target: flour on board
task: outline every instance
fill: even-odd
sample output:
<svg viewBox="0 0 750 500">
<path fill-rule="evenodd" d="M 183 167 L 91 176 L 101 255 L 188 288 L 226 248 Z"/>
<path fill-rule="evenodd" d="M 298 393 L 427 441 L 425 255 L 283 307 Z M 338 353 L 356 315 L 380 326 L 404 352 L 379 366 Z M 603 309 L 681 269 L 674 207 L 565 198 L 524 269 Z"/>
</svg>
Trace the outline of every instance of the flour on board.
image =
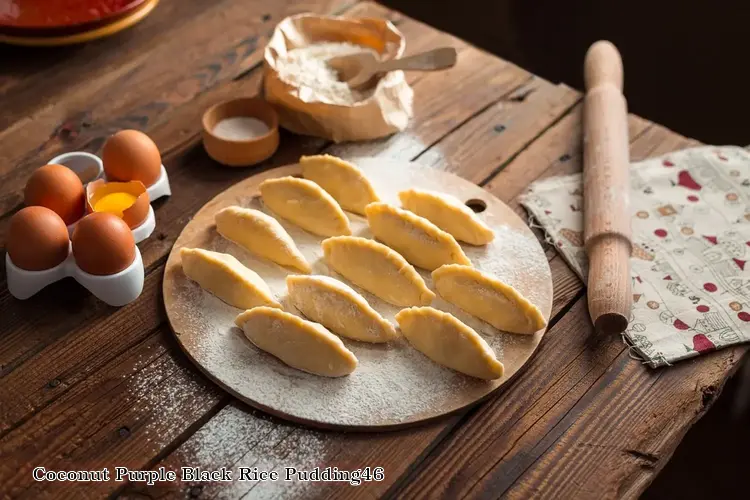
<svg viewBox="0 0 750 500">
<path fill-rule="evenodd" d="M 344 344 L 359 358 L 360 365 L 351 375 L 337 379 L 318 377 L 295 370 L 254 347 L 233 322 L 239 310 L 224 303 L 176 272 L 172 292 L 174 298 L 169 317 L 180 317 L 181 331 L 191 331 L 190 354 L 224 386 L 258 404 L 298 419 L 333 425 L 368 426 L 391 425 L 414 421 L 438 413 L 447 406 L 460 407 L 476 400 L 478 394 L 486 394 L 494 385 L 463 375 L 438 365 L 413 348 L 402 338 L 387 344 L 370 344 L 343 339 Z M 530 234 L 511 227 L 487 213 L 482 218 L 497 235 L 486 247 L 461 246 L 476 268 L 490 273 L 517 289 L 547 314 L 551 300 L 549 266 L 538 243 Z M 299 314 L 287 298 L 285 278 L 291 271 L 252 255 L 209 229 L 200 246 L 216 251 L 229 253 L 262 276 L 286 311 Z M 394 316 L 400 309 L 355 286 L 328 268 L 322 257 L 321 237 L 313 235 L 279 218 L 312 268 L 312 274 L 325 275 L 341 280 L 362 295 L 385 319 L 395 323 Z M 472 328 L 487 341 L 499 360 L 504 362 L 504 349 L 519 349 L 524 353 L 530 337 L 503 333 L 437 297 L 431 305 L 452 314 Z M 363 168 L 385 202 L 398 204 L 397 192 L 405 186 L 439 189 L 422 170 L 415 168 L 389 170 L 387 175 L 371 175 L 367 168 Z M 371 237 L 364 217 L 348 214 L 354 236 Z M 238 196 L 231 203 L 268 212 L 257 198 Z M 433 288 L 430 272 L 419 270 L 428 286 Z M 382 163 L 374 162 L 371 169 L 384 169 Z"/>
</svg>

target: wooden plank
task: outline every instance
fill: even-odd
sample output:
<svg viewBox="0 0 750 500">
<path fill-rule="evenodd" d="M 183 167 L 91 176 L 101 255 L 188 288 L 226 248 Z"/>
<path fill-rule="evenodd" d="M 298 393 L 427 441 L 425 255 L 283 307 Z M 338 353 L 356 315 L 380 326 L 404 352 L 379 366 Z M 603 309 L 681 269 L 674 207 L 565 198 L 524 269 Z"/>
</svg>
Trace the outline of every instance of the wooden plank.
<svg viewBox="0 0 750 500">
<path fill-rule="evenodd" d="M 548 333 L 542 348 L 525 372 L 508 391 L 482 407 L 432 452 L 429 458 L 409 477 L 404 487 L 391 492 L 396 497 L 412 498 L 444 495 L 450 498 L 458 498 L 470 493 L 472 485 L 487 474 L 486 468 L 507 463 L 506 473 L 510 474 L 518 464 L 509 464 L 515 457 L 509 453 L 518 443 L 518 456 L 522 459 L 526 457 L 523 451 L 531 452 L 539 439 L 545 435 L 542 431 L 527 437 L 524 442 L 520 442 L 526 435 L 527 428 L 536 423 L 541 426 L 555 422 L 549 412 L 554 404 L 569 393 L 570 385 L 586 380 L 593 383 L 592 366 L 596 360 L 584 355 L 585 362 L 579 361 L 591 343 L 591 329 L 588 321 L 579 321 L 586 313 L 585 303 L 579 300 L 573 307 Z M 596 358 L 606 362 L 622 350 L 618 347 L 610 354 L 598 348 Z M 435 474 L 429 480 L 427 474 Z"/>
<path fill-rule="evenodd" d="M 568 114 L 552 127 L 531 146 L 522 152 L 505 167 L 501 175 L 498 175 L 488 182 L 486 188 L 496 194 L 502 192 L 510 201 L 513 208 L 517 207 L 517 196 L 522 194 L 533 180 L 555 176 L 572 174 L 581 170 L 582 161 L 581 112 L 583 103 L 578 103 Z M 629 135 L 632 143 L 650 128 L 653 124 L 633 115 L 629 115 Z M 544 165 L 542 174 L 536 177 L 530 167 L 530 165 Z M 633 157 L 634 162 L 639 158 Z"/>
<path fill-rule="evenodd" d="M 173 187 L 173 195 L 165 202 L 156 202 L 157 234 L 139 245 L 148 274 L 161 273 L 161 266 L 175 239 L 190 216 L 215 195 L 247 175 L 247 170 L 217 168 L 198 145 L 186 149 L 176 141 L 173 151 L 185 153 L 175 155 L 170 162 L 170 181 Z M 18 314 L 17 301 L 9 297 L 4 286 L 0 292 L 0 316 L 8 315 L 11 321 L 1 327 L 5 332 L 6 343 L 0 347 L 0 360 L 7 372 L 41 351 L 45 346 L 62 338 L 79 323 L 80 317 L 68 314 L 64 308 L 55 308 L 46 315 L 35 314 L 41 304 L 67 303 L 61 298 L 67 291 L 64 282 L 23 303 L 25 314 Z M 512 90 L 514 82 L 526 79 L 526 73 L 497 59 L 495 64 L 485 53 L 480 60 L 488 72 L 498 73 L 498 88 L 488 88 L 485 80 L 467 77 L 468 70 L 462 67 L 455 78 L 467 79 L 477 88 L 484 88 L 480 94 L 487 100 L 476 102 L 479 97 L 472 97 L 465 107 L 461 106 L 460 116 L 465 118 L 471 115 L 470 105 L 482 107 Z M 320 139 L 300 138 L 285 133 L 286 146 L 260 168 L 266 168 L 295 162 L 300 155 L 316 152 L 326 143 Z M 431 115 L 445 106 L 440 100 L 431 98 L 434 92 L 442 94 L 442 89 L 430 82 L 446 79 L 445 75 L 431 74 L 415 83 L 415 92 L 423 97 L 415 103 L 425 115 Z M 415 120 L 408 130 L 409 137 L 427 142 L 431 136 L 441 136 L 450 131 L 451 123 L 444 121 L 435 122 Z M 76 308 L 85 312 L 87 321 L 104 321 L 112 309 L 98 303 L 82 289 L 77 296 Z M 388 15 L 388 11 L 373 4 L 364 4 L 351 12 L 357 15 Z M 136 309 L 130 312 L 154 321 L 143 325 L 148 330 L 155 328 L 163 319 L 162 315 Z M 157 128 L 157 136 L 180 136 L 175 129 L 180 126 L 181 120 L 169 120 L 170 125 Z M 177 119 L 192 114 L 211 98 L 197 101 L 190 111 L 180 108 Z M 134 307 L 152 307 L 153 303 L 147 289 Z M 257 84 L 261 74 L 255 73 L 243 84 Z M 411 31 L 411 21 L 400 24 L 406 34 Z M 407 149 L 403 158 L 411 158 L 411 151 Z M 416 31 L 423 30 L 422 25 L 414 23 Z M 120 328 L 119 324 L 111 322 L 109 328 Z M 465 60 L 476 61 L 470 54 Z M 4 224 L 0 220 L 0 233 Z M 202 182 L 195 182 L 196 175 Z"/>
<path fill-rule="evenodd" d="M 154 138 L 165 145 L 165 162 L 168 166 L 173 194 L 168 200 L 161 200 L 155 203 L 157 226 L 156 234 L 139 245 L 148 273 L 159 272 L 154 266 L 166 257 L 181 228 L 193 213 L 214 195 L 247 175 L 247 170 L 219 168 L 204 153 L 197 140 L 200 124 L 199 116 L 208 105 L 249 88 L 258 88 L 262 72 L 254 71 L 248 78 L 228 84 L 226 89 L 220 86 L 200 95 L 197 99 L 160 114 L 154 129 Z M 5 285 L 5 273 L 0 274 L 0 317 L 7 318 L 0 327 L 4 340 L 0 348 L 0 373 L 5 374 L 50 344 L 62 338 L 77 326 L 88 321 L 105 321 L 113 310 L 95 299 L 81 287 L 71 287 L 69 279 L 53 285 L 27 301 L 19 302 L 10 296 Z M 301 138 L 285 133 L 285 142 L 293 142 L 295 148 L 282 148 L 274 158 L 261 169 L 294 162 L 300 154 L 316 152 L 327 143 L 321 139 Z M 384 9 L 373 4 L 362 4 L 351 10 L 351 15 L 378 14 L 390 15 Z M 0 220 L 0 240 L 5 238 L 9 219 Z M 145 292 L 136 304 L 148 307 L 150 298 Z M 159 315 L 158 322 L 143 324 L 147 331 L 155 328 L 164 318 Z M 415 36 L 426 31 L 425 26 L 414 22 Z M 38 315 L 39 307 L 45 307 L 47 314 Z M 12 186 L 3 185 L 3 192 L 7 192 Z M 101 142 L 95 133 L 93 142 Z M 409 33 L 410 27 L 408 22 L 404 29 Z M 203 182 L 194 182 L 196 176 Z"/>
<path fill-rule="evenodd" d="M 9 339 L 10 346 L 3 342 L 3 352 L 10 352 L 14 349 L 24 349 L 28 357 L 21 357 L 4 367 L 4 373 L 0 387 L 0 400 L 4 402 L 0 410 L 0 437 L 5 434 L 105 364 L 153 334 L 155 329 L 166 320 L 160 299 L 161 273 L 151 273 L 144 284 L 143 300 L 149 301 L 148 308 L 136 302 L 121 308 L 112 308 L 101 305 L 99 301 L 86 292 L 82 300 L 86 305 L 84 309 L 92 309 L 96 313 L 90 313 L 84 318 L 76 314 L 76 322 L 67 321 L 56 324 L 56 316 L 66 314 L 65 308 L 52 307 L 47 309 L 43 316 L 51 317 L 31 328 L 21 327 Z M 61 287 L 55 287 L 54 291 L 45 291 L 42 299 L 54 304 L 56 298 L 66 296 L 66 291 Z M 13 319 L 23 325 L 24 318 L 38 315 L 38 308 L 24 308 L 23 315 L 18 315 Z M 44 338 L 45 334 L 60 338 L 54 342 Z"/>
<path fill-rule="evenodd" d="M 531 76 L 528 72 L 482 51 L 469 47 L 455 39 L 451 45 L 463 47 L 459 54 L 457 65 L 449 71 L 441 74 L 427 74 L 414 83 L 415 94 L 414 115 L 409 127 L 403 132 L 381 140 L 333 145 L 327 150 L 332 154 L 345 157 L 374 156 L 389 158 L 414 158 L 465 122 L 473 119 L 475 114 L 487 106 L 491 106 L 528 81 Z M 445 91 L 451 88 L 451 97 L 447 99 Z"/>
<path fill-rule="evenodd" d="M 537 78 L 531 80 L 503 99 L 489 107 L 469 122 L 416 158 L 418 162 L 435 167 L 447 168 L 464 177 L 478 183 L 482 183 L 499 171 L 512 157 L 531 143 L 537 137 L 528 137 L 528 130 L 536 130 L 540 135 L 570 108 L 580 101 L 582 95 L 564 85 L 554 85 Z M 547 110 L 546 114 L 527 114 L 527 104 Z M 451 165 L 447 164 L 442 150 L 451 152 Z M 507 147 L 499 148 L 494 144 L 501 138 Z"/>
<path fill-rule="evenodd" d="M 624 496 L 637 496 L 667 459 L 691 424 L 703 414 L 747 348 L 741 347 L 724 350 L 712 355 L 681 363 L 668 370 L 651 370 L 632 358 L 619 337 L 594 337 L 583 296 L 549 333 L 550 337 L 569 337 L 575 344 L 568 348 L 554 349 L 555 359 L 539 354 L 523 378 L 544 380 L 536 385 L 548 388 L 531 401 L 516 402 L 523 390 L 511 389 L 472 415 L 452 434 L 397 488 L 390 492 L 393 496 L 411 498 L 443 495 L 449 497 L 506 495 L 511 498 L 527 498 L 531 496 L 590 498 L 618 498 Z M 646 127 L 631 145 L 633 158 L 661 154 L 693 145 L 694 141 L 680 137 L 663 127 Z M 546 141 L 543 137 L 520 155 L 491 185 L 508 186 L 501 178 L 524 170 L 515 168 L 516 162 L 524 167 L 537 158 L 550 158 L 554 164 L 564 144 L 560 131 L 549 130 L 559 139 Z M 535 373 L 536 363 L 557 363 L 560 358 L 564 366 L 554 366 L 550 374 Z M 580 169 L 580 159 L 565 166 L 571 170 Z M 517 408 L 525 408 L 525 413 L 516 419 Z M 537 148 L 551 148 L 549 154 Z M 563 119 L 557 126 L 567 127 Z"/>
<path fill-rule="evenodd" d="M 3 459 L 0 463 L 0 481 L 6 494 L 13 496 L 22 493 L 31 498 L 39 497 L 45 489 L 54 488 L 55 496 L 59 498 L 72 491 L 98 498 L 112 490 L 115 485 L 108 483 L 49 483 L 33 481 L 31 470 L 40 464 L 50 470 L 90 470 L 116 466 L 141 468 L 168 443 L 185 431 L 184 421 L 196 421 L 212 412 L 213 408 L 230 398 L 200 375 L 175 346 L 169 328 L 165 327 L 136 346 L 120 354 L 111 363 L 72 387 L 56 400 L 0 441 Z"/>
<path fill-rule="evenodd" d="M 44 432 L 39 428 L 44 425 L 43 420 L 38 419 L 39 412 L 65 401 L 69 394 L 91 379 L 90 373 L 107 373 L 106 357 L 110 347 L 107 340 L 97 336 L 87 329 L 76 330 L 67 334 L 63 326 L 58 330 L 58 337 L 50 340 L 50 351 L 44 352 L 25 363 L 14 364 L 12 368 L 19 371 L 13 377 L 17 383 L 26 379 L 25 375 L 34 375 L 33 382 L 25 393 L 23 387 L 14 386 L 13 397 L 24 403 L 12 409 L 11 416 L 7 422 L 8 428 L 13 430 L 4 437 L 9 443 L 18 436 L 25 435 L 38 436 Z M 153 264 L 147 283 L 145 294 L 132 309 L 118 316 L 107 319 L 112 310 L 105 308 L 92 314 L 95 318 L 87 317 L 88 324 L 96 328 L 106 325 L 106 331 L 122 331 L 123 335 L 114 346 L 126 354 L 130 346 L 138 341 L 139 337 L 126 328 L 127 317 L 138 317 L 140 322 L 134 329 L 141 333 L 151 327 L 158 327 L 161 316 L 158 304 L 158 277 L 160 273 L 159 259 L 163 257 L 171 244 L 169 240 L 176 236 L 185 213 L 190 213 L 188 208 L 168 214 L 167 224 L 162 224 L 163 213 L 175 200 L 170 200 L 166 204 L 158 207 L 161 241 L 157 237 L 153 247 L 144 247 L 144 255 L 147 262 Z M 232 176 L 239 174 L 226 170 L 216 170 L 202 175 L 203 189 L 200 193 L 190 193 L 189 198 L 195 195 L 208 199 L 213 193 L 236 181 Z M 200 151 L 193 151 L 190 147 L 182 155 L 182 144 L 175 145 L 177 167 L 171 166 L 170 174 L 184 170 L 193 172 L 211 163 L 205 160 Z M 174 440 L 182 439 L 167 431 L 156 438 L 139 433 L 132 433 L 129 437 L 131 446 L 142 446 L 142 441 L 150 442 L 154 449 L 170 445 Z M 58 360 L 53 368 L 59 373 L 63 373 L 69 382 L 65 384 L 59 383 L 61 379 L 52 379 L 47 384 L 60 389 L 49 394 L 41 394 L 48 389 L 44 382 L 45 375 L 50 373 L 45 366 L 51 356 Z M 429 122 L 415 125 L 412 129 L 412 134 L 435 133 L 431 128 L 437 127 L 440 138 L 448 133 L 452 124 L 448 122 Z M 50 326 L 68 318 L 66 325 L 70 327 L 80 320 L 80 316 L 71 319 L 64 313 L 66 309 L 62 308 L 57 314 L 51 316 L 47 325 L 40 332 L 49 333 Z M 201 418 L 176 412 L 170 416 L 175 424 L 179 423 L 183 429 L 187 429 Z M 165 415 L 158 415 L 158 409 L 146 407 L 136 410 L 143 413 L 138 419 L 160 418 Z M 40 457 L 54 448 L 43 439 L 39 439 L 35 449 Z M 427 82 L 427 88 L 439 92 L 438 86 L 430 84 L 429 77 L 415 81 L 415 89 Z M 179 173 L 173 175 L 173 184 L 187 183 L 193 180 L 188 176 L 181 177 Z M 482 94 L 491 100 L 480 105 L 484 106 L 490 104 L 495 97 L 502 97 L 502 92 Z M 85 301 L 85 292 L 81 291 L 76 301 L 76 309 L 87 308 L 80 303 Z M 427 112 L 434 106 L 443 105 L 433 98 L 432 103 L 421 108 Z M 513 72 L 513 66 L 498 62 L 499 66 Z M 33 328 L 32 306 L 25 319 L 30 321 Z M 79 351 L 82 344 L 91 350 L 85 353 Z M 87 369 L 86 360 L 91 355 L 93 362 Z M 56 292 L 62 296 L 66 291 L 65 286 Z M 101 442 L 91 446 L 106 447 Z M 201 206 L 203 201 L 195 200 L 196 205 Z M 289 162 L 289 159 L 281 158 L 279 162 Z M 169 229 L 170 225 L 175 228 L 173 235 Z M 481 85 L 485 83 L 477 80 L 475 85 Z M 141 311 L 138 307 L 144 307 L 149 310 Z M 420 95 L 427 95 L 427 91 L 422 91 Z M 104 366 L 96 372 L 96 366 Z M 100 417 L 105 418 L 106 410 Z M 17 419 L 22 414 L 20 423 Z M 157 330 L 156 336 L 162 331 Z M 165 136 L 170 136 L 164 130 Z M 37 340 L 42 341 L 41 335 Z M 172 355 L 171 348 L 168 355 Z"/>
<path fill-rule="evenodd" d="M 47 354 L 39 354 L 45 346 L 66 337 L 71 330 L 80 331 L 77 327 L 82 317 L 68 314 L 71 307 L 67 283 L 61 283 L 43 291 L 40 295 L 22 303 L 21 315 L 18 308 L 19 302 L 9 297 L 5 286 L 0 294 L 0 314 L 6 315 L 11 320 L 2 327 L 7 330 L 6 341 L 0 348 L 0 357 L 4 368 L 2 373 L 7 373 L 35 354 L 39 360 Z M 210 182 L 210 190 L 207 182 L 198 183 L 192 182 L 196 160 L 212 168 L 210 161 L 200 151 L 198 160 L 193 153 L 173 159 L 171 180 L 175 193 L 171 199 L 157 210 L 158 234 L 140 245 L 145 265 L 148 270 L 147 283 L 160 277 L 160 263 L 166 256 L 173 242 L 190 214 L 194 212 L 214 195 L 246 175 L 246 171 L 235 169 L 215 169 L 202 180 Z M 113 323 L 110 315 L 113 310 L 97 301 L 84 290 L 76 287 L 75 309 L 84 311 L 86 320 L 95 325 L 99 322 L 107 322 L 109 328 L 123 328 L 117 322 Z M 128 309 L 129 314 L 145 319 L 140 329 L 147 331 L 153 329 L 164 319 L 154 297 L 159 293 L 157 287 L 147 287 L 141 298 L 133 307 L 151 307 L 143 313 Z M 323 142 L 317 139 L 307 139 L 296 142 L 295 148 L 283 148 L 267 166 L 275 166 L 294 162 L 300 154 L 317 151 Z M 37 315 L 39 305 L 48 303 L 63 306 L 49 310 L 47 315 Z M 20 380 L 28 375 L 22 371 L 18 376 Z M 27 406 L 28 398 L 17 398 Z M 89 342 L 88 335 L 84 335 L 81 342 Z M 24 385 L 20 390 L 27 391 L 32 388 Z M 26 370 L 35 369 L 33 363 Z M 419 125 L 412 129 L 419 132 Z M 114 316 L 121 319 L 127 316 Z"/>
<path fill-rule="evenodd" d="M 181 484 L 163 483 L 152 486 L 130 483 L 122 496 L 175 497 L 193 494 L 197 491 L 204 497 L 239 498 L 252 490 L 252 497 L 299 497 L 334 498 L 337 490 L 352 488 L 347 484 L 329 486 L 323 483 L 309 484 L 298 482 L 284 482 L 285 467 L 294 467 L 300 470 L 310 470 L 316 467 L 336 467 L 342 470 L 389 465 L 384 482 L 372 482 L 356 487 L 366 489 L 369 495 L 376 496 L 383 494 L 393 479 L 405 471 L 410 463 L 401 456 L 401 449 L 423 445 L 424 439 L 435 436 L 446 425 L 446 421 L 388 434 L 344 434 L 310 430 L 268 417 L 235 401 L 220 412 L 169 456 L 154 466 L 177 470 L 184 466 L 214 468 L 219 462 L 232 470 L 235 478 L 239 476 L 238 467 L 257 467 L 262 470 L 273 470 L 279 473 L 280 482 L 239 482 L 229 483 L 188 481 Z M 398 438 L 399 447 L 392 446 L 394 438 Z"/>
<path fill-rule="evenodd" d="M 118 73 L 117 69 L 132 59 L 134 54 L 148 55 L 149 51 L 159 46 L 155 41 L 164 36 L 185 35 L 184 27 L 194 18 L 202 15 L 208 17 L 207 12 L 212 5 L 202 2 L 186 2 L 182 5 L 171 2 L 161 5 L 135 28 L 127 32 L 126 36 L 108 37 L 88 44 L 49 51 L 14 47 L 5 45 L 0 46 L 0 59 L 5 61 L 0 94 L 7 106 L 0 122 L 0 130 L 34 111 L 52 105 L 68 96 L 67 92 L 78 92 L 82 90 L 70 88 L 80 83 L 81 74 L 85 72 L 92 74 L 91 79 L 111 79 L 104 74 L 113 72 L 116 79 Z M 81 62 L 76 65 L 66 64 L 70 57 L 81 57 Z M 50 79 L 54 79 L 57 85 L 49 86 Z M 92 85 L 96 88 L 102 85 Z"/>
<path fill-rule="evenodd" d="M 331 452 L 334 463 L 340 463 L 347 466 L 362 465 L 360 461 L 363 456 L 386 456 L 389 463 L 394 464 L 394 478 L 402 475 L 406 469 L 406 464 L 415 459 L 419 459 L 419 455 L 423 454 L 426 447 L 432 444 L 442 436 L 438 431 L 424 439 L 421 433 L 424 430 L 420 428 L 409 432 L 414 432 L 413 437 L 407 438 L 401 436 L 385 435 L 382 441 L 367 440 L 365 435 L 357 446 L 347 441 L 340 442 L 339 448 L 333 446 L 326 449 Z M 184 433 L 167 430 L 166 432 L 160 433 L 152 442 L 153 449 L 145 447 L 144 443 L 149 443 L 144 433 L 138 432 L 129 436 L 129 445 L 135 447 L 140 456 L 144 455 L 159 456 L 153 450 L 171 447 L 175 441 L 178 445 Z M 165 414 L 172 418 L 174 429 L 189 429 L 207 415 L 211 414 L 217 406 L 221 406 L 221 401 L 213 406 L 199 417 L 189 416 L 185 418 L 177 411 L 170 411 Z M 314 439 L 307 437 L 309 431 L 301 430 L 297 437 L 283 438 L 278 441 L 281 452 L 295 448 L 304 447 L 305 443 L 315 443 Z M 200 152 L 188 151 L 183 159 L 180 154 L 180 161 L 184 161 L 184 168 L 196 170 L 208 164 L 203 161 L 199 161 L 196 157 L 203 154 Z M 270 460 L 277 460 L 280 464 L 287 455 L 282 453 L 276 455 L 276 446 L 269 448 L 261 448 L 257 455 L 263 463 L 271 463 Z M 139 408 L 134 411 L 133 418 L 139 421 L 143 419 L 165 417 L 165 415 L 157 415 L 154 408 Z M 211 186 L 210 191 L 215 192 L 220 190 L 223 183 L 230 183 L 234 181 L 220 176 L 216 179 L 210 175 L 204 180 Z M 102 454 L 98 456 L 103 460 L 109 461 L 111 458 L 106 449 L 110 446 L 107 440 L 97 435 L 97 444 L 93 445 L 96 449 L 102 449 Z M 424 136 L 433 142 L 438 141 L 452 130 L 448 127 L 458 127 L 462 124 L 453 121 L 440 122 L 440 126 L 449 129 L 438 137 L 436 134 Z M 321 456 L 318 452 L 312 451 L 301 460 L 305 463 L 313 463 L 317 457 Z M 158 256 L 162 251 L 157 248 L 152 250 L 153 256 L 154 272 L 158 272 Z M 126 450 L 120 449 L 112 453 L 113 459 L 123 458 L 128 459 L 123 454 Z M 418 151 L 414 146 L 406 145 L 409 147 L 398 146 L 396 150 L 402 149 L 408 153 Z M 72 387 L 72 391 L 92 379 L 91 375 Z M 166 233 L 163 242 L 166 247 L 170 245 L 169 238 L 177 236 Z M 392 483 L 392 479 L 389 482 L 378 486 L 377 492 L 382 492 L 385 487 Z M 186 373 L 195 374 L 191 367 L 181 367 L 180 374 L 183 369 Z M 105 420 L 109 411 L 104 406 L 101 413 Z M 162 385 L 171 386 L 170 380 L 168 376 Z M 560 263 L 560 259 L 552 259 L 553 266 Z M 200 399 L 203 392 L 198 390 L 195 398 Z M 172 356 L 174 352 L 170 350 L 162 356 Z M 364 494 L 373 490 L 357 489 Z M 196 453 L 202 447 L 195 447 L 192 453 Z M 107 366 L 99 372 L 107 374 Z M 562 302 L 556 300 L 556 307 L 560 307 Z M 256 460 L 251 453 L 247 459 Z M 224 457 L 220 455 L 215 459 L 221 461 Z M 190 450 L 188 449 L 185 456 L 190 457 Z M 73 439 L 78 439 L 79 434 L 74 434 Z M 335 490 L 344 493 L 347 489 Z M 429 125 L 419 124 L 426 129 Z M 418 80 L 414 86 L 421 84 Z M 173 226 L 178 227 L 179 221 Z M 372 151 L 379 151 L 377 147 Z M 26 431 L 30 427 L 24 426 Z M 17 435 L 13 433 L 7 437 Z M 366 455 L 369 451 L 373 455 Z M 569 284 L 566 289 L 570 291 Z M 184 212 L 178 216 L 184 216 Z M 225 429 L 221 425 L 219 429 Z M 82 459 L 78 456 L 77 461 Z M 32 417 L 31 421 L 37 417 Z M 72 462 L 77 464 L 80 462 Z"/>
<path fill-rule="evenodd" d="M 747 348 L 738 346 L 724 350 L 718 355 L 680 363 L 667 370 L 655 371 L 642 366 L 624 351 L 614 360 L 603 374 L 572 407 L 565 418 L 549 434 L 544 444 L 549 446 L 544 455 L 531 466 L 507 492 L 510 498 L 528 498 L 529 492 L 538 490 L 542 484 L 550 497 L 635 498 L 641 493 L 667 461 L 690 426 L 707 411 L 727 379 L 733 372 Z"/>
<path fill-rule="evenodd" d="M 160 36 L 150 49 L 129 51 L 116 46 L 117 37 L 94 45 L 87 57 L 77 58 L 75 64 L 68 63 L 64 77 L 71 79 L 70 85 L 50 85 L 50 80 L 58 81 L 56 77 L 42 78 L 27 91 L 23 89 L 7 102 L 19 104 L 19 112 L 9 114 L 16 119 L 0 132 L 0 182 L 4 187 L 0 201 L 0 215 L 21 204 L 21 192 L 30 171 L 64 150 L 84 150 L 96 152 L 111 133 L 123 128 L 143 129 L 176 106 L 188 102 L 195 96 L 222 82 L 231 80 L 259 64 L 262 58 L 262 50 L 276 22 L 286 16 L 301 12 L 332 12 L 352 3 L 352 0 L 292 0 L 281 2 L 270 0 L 256 0 L 252 8 L 240 0 L 225 0 L 197 15 L 183 18 L 167 9 L 154 9 L 155 22 L 171 14 L 181 20 Z M 37 96 L 48 94 L 52 90 L 51 101 L 36 109 L 34 104 L 42 99 Z"/>
</svg>

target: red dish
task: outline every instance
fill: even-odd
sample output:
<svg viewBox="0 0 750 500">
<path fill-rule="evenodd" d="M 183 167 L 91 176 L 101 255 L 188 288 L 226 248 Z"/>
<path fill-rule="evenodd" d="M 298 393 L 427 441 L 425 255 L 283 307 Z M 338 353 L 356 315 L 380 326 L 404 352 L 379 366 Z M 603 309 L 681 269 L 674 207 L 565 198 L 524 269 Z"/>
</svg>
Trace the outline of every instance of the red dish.
<svg viewBox="0 0 750 500">
<path fill-rule="evenodd" d="M 0 30 L 7 33 L 15 32 L 20 33 L 42 32 L 49 34 L 67 32 L 83 31 L 112 22 L 126 15 L 142 4 L 146 0 L 0 0 Z"/>
</svg>

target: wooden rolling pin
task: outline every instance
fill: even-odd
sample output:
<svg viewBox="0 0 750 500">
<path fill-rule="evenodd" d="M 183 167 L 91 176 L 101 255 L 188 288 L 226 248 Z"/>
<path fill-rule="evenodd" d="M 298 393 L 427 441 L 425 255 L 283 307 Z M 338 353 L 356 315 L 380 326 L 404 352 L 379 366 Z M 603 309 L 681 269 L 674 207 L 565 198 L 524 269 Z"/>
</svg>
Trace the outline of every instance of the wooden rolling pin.
<svg viewBox="0 0 750 500">
<path fill-rule="evenodd" d="M 630 214 L 629 147 L 627 113 L 627 103 L 622 93 L 623 83 L 623 69 L 620 55 L 614 45 L 606 41 L 600 41 L 593 44 L 587 52 L 584 65 L 584 76 L 586 91 L 584 107 L 584 242 L 589 260 L 588 287 L 588 304 L 591 317 L 597 331 L 608 333 L 623 333 L 627 327 L 631 313 L 632 297 L 629 259 L 632 251 Z"/>
</svg>

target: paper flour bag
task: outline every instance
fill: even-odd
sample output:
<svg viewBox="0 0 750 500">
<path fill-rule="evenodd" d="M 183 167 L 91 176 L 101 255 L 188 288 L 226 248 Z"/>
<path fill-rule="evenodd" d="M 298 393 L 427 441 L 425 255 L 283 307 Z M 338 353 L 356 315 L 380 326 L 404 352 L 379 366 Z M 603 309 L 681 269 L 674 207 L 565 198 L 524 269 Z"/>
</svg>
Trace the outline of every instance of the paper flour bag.
<svg viewBox="0 0 750 500">
<path fill-rule="evenodd" d="M 304 14 L 287 18 L 278 24 L 264 52 L 264 91 L 266 100 L 278 111 L 280 126 L 296 133 L 321 137 L 337 142 L 365 140 L 382 137 L 405 129 L 412 115 L 413 103 L 413 91 L 406 81 L 402 71 L 389 72 L 382 77 L 374 88 L 361 91 L 350 90 L 345 83 L 337 81 L 333 72 L 324 62 L 326 58 L 369 49 L 375 51 L 381 59 L 388 60 L 401 56 L 405 49 L 405 40 L 401 33 L 388 21 L 368 18 L 354 19 L 339 17 Z"/>
</svg>

